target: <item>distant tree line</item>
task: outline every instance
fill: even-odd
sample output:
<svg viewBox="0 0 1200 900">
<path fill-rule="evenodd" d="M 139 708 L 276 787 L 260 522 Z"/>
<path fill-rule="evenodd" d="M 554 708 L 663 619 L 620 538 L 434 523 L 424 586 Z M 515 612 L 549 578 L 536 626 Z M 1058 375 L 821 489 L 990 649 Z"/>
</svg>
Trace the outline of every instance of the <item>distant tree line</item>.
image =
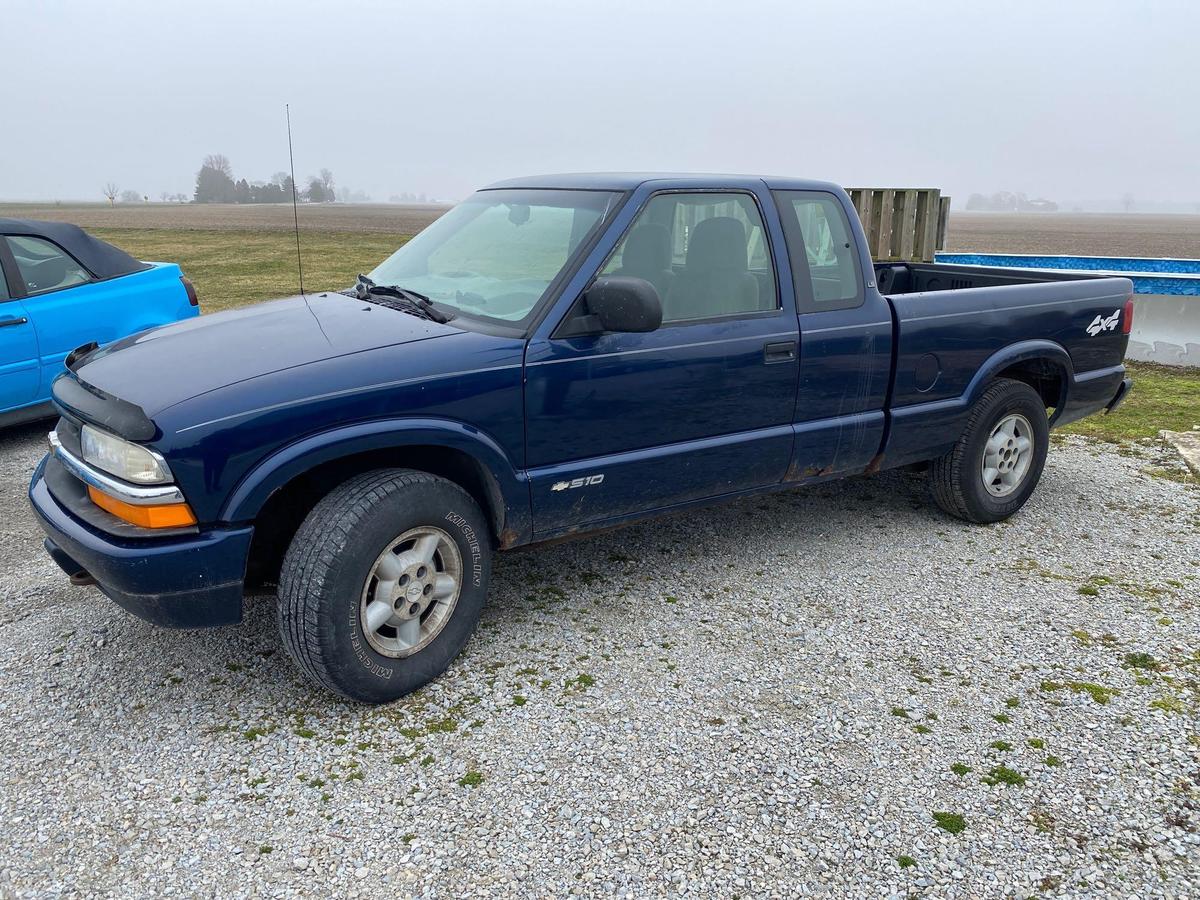
<svg viewBox="0 0 1200 900">
<path fill-rule="evenodd" d="M 403 192 L 399 194 L 394 194 L 389 197 L 389 202 L 394 203 L 419 203 L 423 204 L 428 202 L 426 194 L 422 193 Z"/>
<path fill-rule="evenodd" d="M 121 190 L 115 182 L 107 182 L 101 191 L 103 195 L 112 206 L 118 201 L 124 204 L 147 203 L 151 200 L 148 195 L 144 195 L 140 192 L 132 189 Z M 180 193 L 170 193 L 165 191 L 160 193 L 161 202 L 174 202 L 183 203 L 187 201 L 187 195 Z"/>
<path fill-rule="evenodd" d="M 978 193 L 974 193 L 969 196 L 966 206 L 967 211 L 1039 212 L 1050 212 L 1057 211 L 1058 206 L 1055 202 L 1039 198 L 1030 199 L 1023 193 L 1013 193 L 1005 191 L 999 191 L 988 196 Z"/>
<path fill-rule="evenodd" d="M 328 202 L 337 199 L 333 174 L 331 170 L 323 167 L 317 175 L 309 176 L 306 189 L 300 190 L 296 188 L 290 175 L 284 172 L 277 172 L 266 182 L 234 179 L 232 166 L 228 158 L 220 154 L 214 154 L 205 157 L 197 176 L 193 200 L 197 203 L 239 203 L 243 204 L 291 202 L 294 193 L 297 198 L 312 202 Z"/>
</svg>

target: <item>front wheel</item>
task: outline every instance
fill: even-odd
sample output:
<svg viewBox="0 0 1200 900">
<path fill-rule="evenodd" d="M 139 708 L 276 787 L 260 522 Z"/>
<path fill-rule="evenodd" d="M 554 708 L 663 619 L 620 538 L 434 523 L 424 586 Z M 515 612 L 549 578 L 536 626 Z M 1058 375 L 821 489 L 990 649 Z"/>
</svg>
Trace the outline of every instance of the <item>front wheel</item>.
<svg viewBox="0 0 1200 900">
<path fill-rule="evenodd" d="M 394 469 L 370 472 L 348 480 L 319 502 L 299 528 L 285 557 L 278 590 L 278 619 L 283 642 L 292 658 L 308 676 L 330 690 L 357 701 L 380 704 L 404 696 L 441 674 L 462 649 L 479 620 L 487 592 L 491 553 L 486 522 L 474 500 L 454 483 L 422 472 Z"/>
<path fill-rule="evenodd" d="M 1028 384 L 1010 379 L 999 379 L 986 389 L 972 409 L 963 433 L 950 452 L 930 463 L 930 478 L 934 499 L 943 510 L 959 518 L 976 523 L 990 523 L 1008 518 L 1023 506 L 1035 489 L 1044 467 L 1049 441 L 1049 428 L 1046 409 L 1040 396 Z"/>
</svg>

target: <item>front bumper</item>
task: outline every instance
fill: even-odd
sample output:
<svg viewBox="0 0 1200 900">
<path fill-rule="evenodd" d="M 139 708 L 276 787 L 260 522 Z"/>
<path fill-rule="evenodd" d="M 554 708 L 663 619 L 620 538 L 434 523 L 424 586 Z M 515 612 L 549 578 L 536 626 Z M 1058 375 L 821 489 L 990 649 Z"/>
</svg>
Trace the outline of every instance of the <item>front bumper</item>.
<svg viewBox="0 0 1200 900">
<path fill-rule="evenodd" d="M 54 461 L 48 456 L 38 465 L 29 488 L 29 497 L 37 518 L 47 537 L 45 545 L 51 556 L 68 575 L 90 574 L 104 594 L 128 611 L 154 624 L 170 627 L 189 628 L 216 626 L 241 622 L 245 570 L 253 527 L 197 529 L 164 537 L 106 533 L 75 514 L 49 491 L 45 469 Z"/>
</svg>

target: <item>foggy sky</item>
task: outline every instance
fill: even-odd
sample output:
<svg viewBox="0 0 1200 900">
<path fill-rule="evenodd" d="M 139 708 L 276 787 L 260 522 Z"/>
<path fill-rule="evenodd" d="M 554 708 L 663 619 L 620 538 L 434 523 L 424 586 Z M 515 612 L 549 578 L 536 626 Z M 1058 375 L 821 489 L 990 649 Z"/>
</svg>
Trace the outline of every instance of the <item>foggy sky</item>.
<svg viewBox="0 0 1200 900">
<path fill-rule="evenodd" d="M 204 154 L 224 153 L 238 178 L 265 180 L 288 165 L 283 103 L 291 103 L 298 182 L 327 165 L 340 185 L 367 191 L 377 201 L 406 190 L 454 200 L 493 180 L 523 174 L 590 170 L 711 171 L 796 175 L 859 185 L 941 186 L 961 203 L 969 192 L 1005 189 L 1060 201 L 1115 205 L 1125 191 L 1144 202 L 1200 202 L 1200 5 L 1186 0 L 1140 3 L 1118 0 L 806 2 L 603 0 L 301 2 L 5 0 L 0 5 L 2 95 L 10 108 L 0 136 L 0 199 L 100 199 L 107 180 L 157 198 L 161 191 L 191 193 Z"/>
</svg>

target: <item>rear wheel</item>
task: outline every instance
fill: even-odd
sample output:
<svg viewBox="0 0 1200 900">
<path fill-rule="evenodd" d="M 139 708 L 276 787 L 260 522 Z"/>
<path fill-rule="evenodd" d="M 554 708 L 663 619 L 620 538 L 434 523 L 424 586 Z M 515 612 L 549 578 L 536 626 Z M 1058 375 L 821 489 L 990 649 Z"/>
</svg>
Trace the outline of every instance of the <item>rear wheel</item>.
<svg viewBox="0 0 1200 900">
<path fill-rule="evenodd" d="M 1048 446 L 1049 428 L 1046 409 L 1039 395 L 1027 384 L 1009 379 L 999 379 L 986 389 L 971 411 L 966 428 L 950 452 L 930 463 L 930 480 L 935 500 L 942 509 L 958 518 L 977 523 L 989 523 L 1007 518 L 1021 508 L 1035 489 L 1044 466 Z"/>
<path fill-rule="evenodd" d="M 453 482 L 412 470 L 381 470 L 354 477 L 321 500 L 301 525 L 284 559 L 278 593 L 279 628 L 289 654 L 308 676 L 337 694 L 368 703 L 388 702 L 415 690 L 443 672 L 465 644 L 478 622 L 486 596 L 490 564 L 487 526 L 476 503 Z"/>
</svg>

